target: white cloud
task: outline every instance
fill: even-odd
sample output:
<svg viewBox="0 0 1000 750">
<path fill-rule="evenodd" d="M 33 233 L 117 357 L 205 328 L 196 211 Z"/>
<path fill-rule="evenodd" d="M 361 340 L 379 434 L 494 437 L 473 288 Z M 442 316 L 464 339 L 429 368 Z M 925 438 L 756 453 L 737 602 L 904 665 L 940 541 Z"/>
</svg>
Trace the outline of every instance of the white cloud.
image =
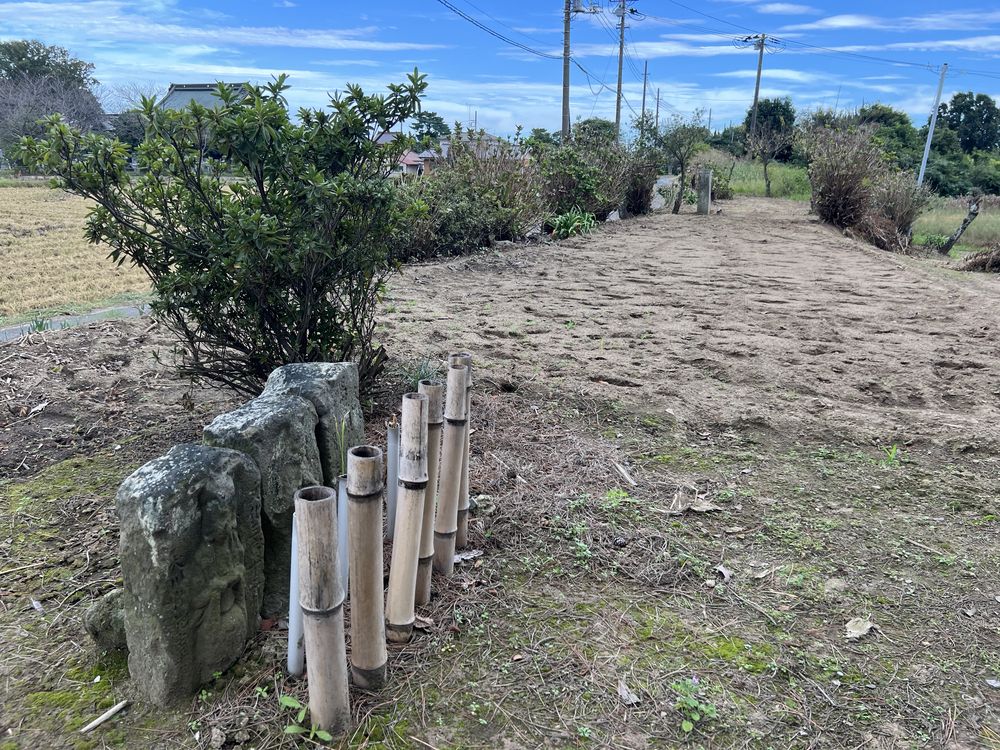
<svg viewBox="0 0 1000 750">
<path fill-rule="evenodd" d="M 760 13 L 769 14 L 794 15 L 809 15 L 818 14 L 820 11 L 810 6 L 791 3 L 777 2 L 770 2 L 754 6 L 754 10 Z"/>
<path fill-rule="evenodd" d="M 290 0 L 279 0 L 274 3 L 274 7 L 283 8 L 290 8 L 297 7 L 297 3 L 293 2 Z"/>
<path fill-rule="evenodd" d="M 277 27 L 223 26 L 204 27 L 159 22 L 134 13 L 130 4 L 116 0 L 95 0 L 91 2 L 22 2 L 0 3 L 0 23 L 7 35 L 22 33 L 51 38 L 58 37 L 62 41 L 86 38 L 112 39 L 130 42 L 171 42 L 190 43 L 199 42 L 245 46 L 267 46 L 324 49 L 382 51 L 421 50 L 438 48 L 444 45 L 405 41 L 386 41 L 366 38 L 378 31 L 377 26 L 358 29 L 312 29 Z"/>
<path fill-rule="evenodd" d="M 826 30 L 849 29 L 885 29 L 886 20 L 872 16 L 852 14 L 842 14 L 824 18 L 814 22 L 784 26 L 782 30 Z"/>
<path fill-rule="evenodd" d="M 917 30 L 949 31 L 983 29 L 991 25 L 1000 23 L 1000 11 L 969 12 L 965 11 L 945 11 L 943 12 L 896 18 L 887 18 L 864 15 L 848 14 L 830 16 L 813 22 L 786 26 L 781 30 L 827 30 L 850 29 L 874 29 L 903 32 Z"/>
<path fill-rule="evenodd" d="M 811 83 L 830 80 L 830 75 L 825 73 L 813 73 L 791 69 L 765 68 L 762 74 L 762 80 L 775 80 L 799 83 Z M 754 79 L 757 71 L 750 69 L 721 72 L 712 74 L 717 77 L 728 77 L 746 79 Z"/>
</svg>

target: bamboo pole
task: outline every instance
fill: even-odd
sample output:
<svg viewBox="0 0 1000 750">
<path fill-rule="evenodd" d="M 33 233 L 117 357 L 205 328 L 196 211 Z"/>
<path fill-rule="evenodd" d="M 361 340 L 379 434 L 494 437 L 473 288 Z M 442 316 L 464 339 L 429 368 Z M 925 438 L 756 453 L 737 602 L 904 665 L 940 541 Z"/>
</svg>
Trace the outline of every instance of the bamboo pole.
<svg viewBox="0 0 1000 750">
<path fill-rule="evenodd" d="M 381 450 L 373 446 L 357 446 L 348 452 L 348 475 L 344 483 L 349 501 L 350 554 L 353 573 L 350 579 L 351 595 L 351 634 L 352 638 L 351 671 L 355 685 L 375 691 L 385 684 L 387 655 L 386 651 L 383 600 L 383 484 L 384 458 Z"/>
<path fill-rule="evenodd" d="M 386 424 L 387 442 L 386 514 L 386 522 L 385 537 L 387 541 L 393 541 L 398 491 L 398 463 L 400 430 L 396 415 L 393 415 Z"/>
<path fill-rule="evenodd" d="M 291 676 L 300 677 L 304 672 L 304 662 L 305 654 L 304 650 L 302 610 L 299 604 L 299 591 L 298 568 L 298 536 L 294 513 L 293 512 L 292 527 L 289 600 L 287 673 Z"/>
<path fill-rule="evenodd" d="M 344 594 L 339 573 L 336 540 L 336 491 L 328 487 L 314 486 L 304 488 L 295 493 L 294 500 L 298 537 L 299 601 L 303 616 L 305 646 L 310 665 L 308 676 L 309 708 L 313 727 L 337 734 L 345 730 L 350 722 L 350 712 L 343 611 Z"/>
<path fill-rule="evenodd" d="M 431 597 L 432 565 L 434 551 L 434 540 L 433 533 L 437 493 L 443 419 L 443 398 L 445 387 L 443 382 L 436 380 L 421 380 L 418 385 L 418 391 L 428 396 L 428 482 L 424 501 L 419 555 L 415 595 L 415 604 L 421 605 L 429 604 Z"/>
<path fill-rule="evenodd" d="M 420 393 L 408 393 L 403 396 L 400 434 L 399 487 L 386 607 L 386 636 L 390 641 L 404 643 L 410 641 L 415 617 L 414 602 L 425 496 L 428 483 L 427 459 L 428 439 L 428 397 Z"/>
<path fill-rule="evenodd" d="M 439 503 L 434 532 L 434 568 L 447 576 L 452 575 L 454 570 L 455 539 L 457 528 L 458 494 L 460 489 L 464 434 L 467 373 L 468 368 L 461 365 L 451 365 L 448 370 L 444 425 L 438 496 Z"/>
<path fill-rule="evenodd" d="M 346 479 L 346 475 L 339 475 L 337 483 L 337 545 L 339 566 L 342 586 L 345 596 L 349 596 L 350 554 L 348 497 Z"/>
<path fill-rule="evenodd" d="M 469 469 L 471 426 L 471 399 L 473 379 L 472 372 L 472 355 L 467 352 L 459 352 L 449 356 L 449 364 L 459 364 L 467 366 L 466 398 L 465 402 L 466 420 L 464 435 L 463 460 L 459 493 L 456 536 L 456 548 L 463 548 L 467 546 L 468 518 L 470 504 L 469 487 Z"/>
</svg>

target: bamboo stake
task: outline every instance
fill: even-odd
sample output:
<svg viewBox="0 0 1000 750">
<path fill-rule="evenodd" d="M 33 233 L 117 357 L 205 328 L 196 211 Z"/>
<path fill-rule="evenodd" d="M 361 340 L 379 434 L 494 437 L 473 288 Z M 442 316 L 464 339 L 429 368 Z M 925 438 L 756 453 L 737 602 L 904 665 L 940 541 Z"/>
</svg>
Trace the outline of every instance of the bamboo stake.
<svg viewBox="0 0 1000 750">
<path fill-rule="evenodd" d="M 337 735 L 347 728 L 350 718 L 343 611 L 344 594 L 339 573 L 336 540 L 336 491 L 329 487 L 314 486 L 304 488 L 295 493 L 294 500 L 298 537 L 299 601 L 303 616 L 305 646 L 310 665 L 308 677 L 309 707 L 313 726 Z"/>
<path fill-rule="evenodd" d="M 399 488 L 386 608 L 386 635 L 390 641 L 404 643 L 410 641 L 415 617 L 414 602 L 425 495 L 428 483 L 427 460 L 428 436 L 428 397 L 420 393 L 408 393 L 403 396 L 400 437 Z"/>
<path fill-rule="evenodd" d="M 434 540 L 433 533 L 436 503 L 443 418 L 443 398 L 445 387 L 443 382 L 436 380 L 421 380 L 417 389 L 428 397 L 428 482 L 424 502 L 415 596 L 415 604 L 421 605 L 429 604 L 431 597 L 432 565 L 434 551 Z"/>
<path fill-rule="evenodd" d="M 346 475 L 339 475 L 337 483 L 337 540 L 338 558 L 342 588 L 347 597 L 349 594 L 350 554 L 348 497 L 346 479 Z"/>
<path fill-rule="evenodd" d="M 383 602 L 383 484 L 384 458 L 381 450 L 373 446 L 357 446 L 348 452 L 348 474 L 344 485 L 349 499 L 350 553 L 353 573 L 350 578 L 351 596 L 351 672 L 356 685 L 375 691 L 385 684 L 387 658 Z"/>
<path fill-rule="evenodd" d="M 434 532 L 434 568 L 447 576 L 452 576 L 454 569 L 455 538 L 457 529 L 458 494 L 460 489 L 465 423 L 465 411 L 467 375 L 467 367 L 453 364 L 448 371 L 443 438 L 438 497 L 439 503 Z"/>
<path fill-rule="evenodd" d="M 100 726 L 112 718 L 127 706 L 129 702 L 128 700 L 123 700 L 110 708 L 80 730 L 80 734 L 86 734 Z"/>
<path fill-rule="evenodd" d="M 304 650 L 302 610 L 299 604 L 298 553 L 298 535 L 294 512 L 293 514 L 292 527 L 289 600 L 287 671 L 291 677 L 300 677 L 304 672 L 304 662 L 305 654 Z"/>
<path fill-rule="evenodd" d="M 386 524 L 385 537 L 387 541 L 393 541 L 398 491 L 398 463 L 400 430 L 396 415 L 393 415 L 386 425 L 387 439 L 387 450 L 386 507 Z"/>
<path fill-rule="evenodd" d="M 472 355 L 467 352 L 459 352 L 449 356 L 449 364 L 459 364 L 467 366 L 466 398 L 465 402 L 466 422 L 464 434 L 463 460 L 459 493 L 456 536 L 456 548 L 463 548 L 467 546 L 468 516 L 470 504 L 469 489 L 469 467 L 471 424 L 471 399 L 473 379 L 472 374 Z"/>
</svg>

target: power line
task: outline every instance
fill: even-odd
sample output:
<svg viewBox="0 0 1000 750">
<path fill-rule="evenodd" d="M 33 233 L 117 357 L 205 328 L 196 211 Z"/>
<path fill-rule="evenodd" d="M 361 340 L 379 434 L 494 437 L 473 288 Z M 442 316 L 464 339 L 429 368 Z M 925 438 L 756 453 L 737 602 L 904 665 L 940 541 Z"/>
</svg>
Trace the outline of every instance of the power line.
<svg viewBox="0 0 1000 750">
<path fill-rule="evenodd" d="M 451 4 L 448 0 L 436 0 L 441 4 L 453 12 L 492 36 L 504 42 L 536 56 L 547 59 L 562 60 L 561 56 L 543 52 L 523 44 L 506 36 L 495 30 Z"/>
</svg>

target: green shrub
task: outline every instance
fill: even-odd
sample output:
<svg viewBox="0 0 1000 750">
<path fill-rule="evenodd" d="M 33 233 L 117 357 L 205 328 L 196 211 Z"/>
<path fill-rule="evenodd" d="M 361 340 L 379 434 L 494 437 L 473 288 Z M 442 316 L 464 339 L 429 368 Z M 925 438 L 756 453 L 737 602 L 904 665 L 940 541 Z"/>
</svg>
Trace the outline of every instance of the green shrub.
<svg viewBox="0 0 1000 750">
<path fill-rule="evenodd" d="M 593 214 L 602 222 L 613 212 L 622 208 L 630 181 L 630 155 L 624 147 L 615 142 L 599 142 L 595 139 L 587 138 L 547 150 L 540 155 L 540 167 L 543 180 L 545 205 L 555 214 L 566 213 L 576 207 Z"/>
<path fill-rule="evenodd" d="M 551 234 L 557 239 L 564 239 L 574 235 L 587 234 L 596 226 L 597 222 L 593 214 L 581 211 L 578 207 L 569 211 L 569 212 L 549 218 L 548 225 L 552 227 Z"/>
<path fill-rule="evenodd" d="M 627 170 L 627 182 L 623 205 L 623 215 L 641 215 L 649 213 L 651 209 L 658 172 L 655 161 L 651 156 L 641 151 L 636 151 L 629 160 Z"/>
<path fill-rule="evenodd" d="M 415 70 L 403 85 L 391 85 L 386 95 L 368 95 L 352 84 L 324 110 L 299 110 L 297 123 L 291 120 L 283 96 L 285 75 L 263 88 L 250 86 L 245 99 L 226 86 L 219 86 L 217 107 L 210 109 L 192 102 L 184 111 L 159 107 L 154 99 L 143 100 L 146 139 L 132 152 L 141 167 L 137 174 L 127 170 L 128 146 L 101 135 L 83 135 L 56 116 L 48 120 L 47 139 L 22 141 L 22 157 L 56 177 L 59 185 L 94 202 L 85 233 L 90 242 L 108 244 L 113 261 L 135 263 L 149 275 L 156 295 L 150 307 L 181 344 L 181 373 L 222 383 L 246 394 L 256 394 L 273 369 L 289 362 L 357 360 L 363 388 L 369 385 L 385 363 L 386 352 L 374 339 L 376 309 L 387 278 L 394 269 L 389 243 L 399 219 L 398 202 L 387 178 L 407 144 L 403 141 L 381 147 L 375 139 L 416 113 L 426 82 Z"/>
<path fill-rule="evenodd" d="M 406 214 L 406 222 L 396 241 L 396 257 L 401 260 L 419 259 L 466 254 L 497 240 L 520 240 L 540 224 L 543 213 L 541 178 L 536 165 L 526 157 L 526 150 L 519 136 L 511 141 L 489 137 L 484 132 L 472 133 L 456 127 L 446 163 L 420 179 L 402 183 L 398 189 L 400 207 Z"/>
</svg>

